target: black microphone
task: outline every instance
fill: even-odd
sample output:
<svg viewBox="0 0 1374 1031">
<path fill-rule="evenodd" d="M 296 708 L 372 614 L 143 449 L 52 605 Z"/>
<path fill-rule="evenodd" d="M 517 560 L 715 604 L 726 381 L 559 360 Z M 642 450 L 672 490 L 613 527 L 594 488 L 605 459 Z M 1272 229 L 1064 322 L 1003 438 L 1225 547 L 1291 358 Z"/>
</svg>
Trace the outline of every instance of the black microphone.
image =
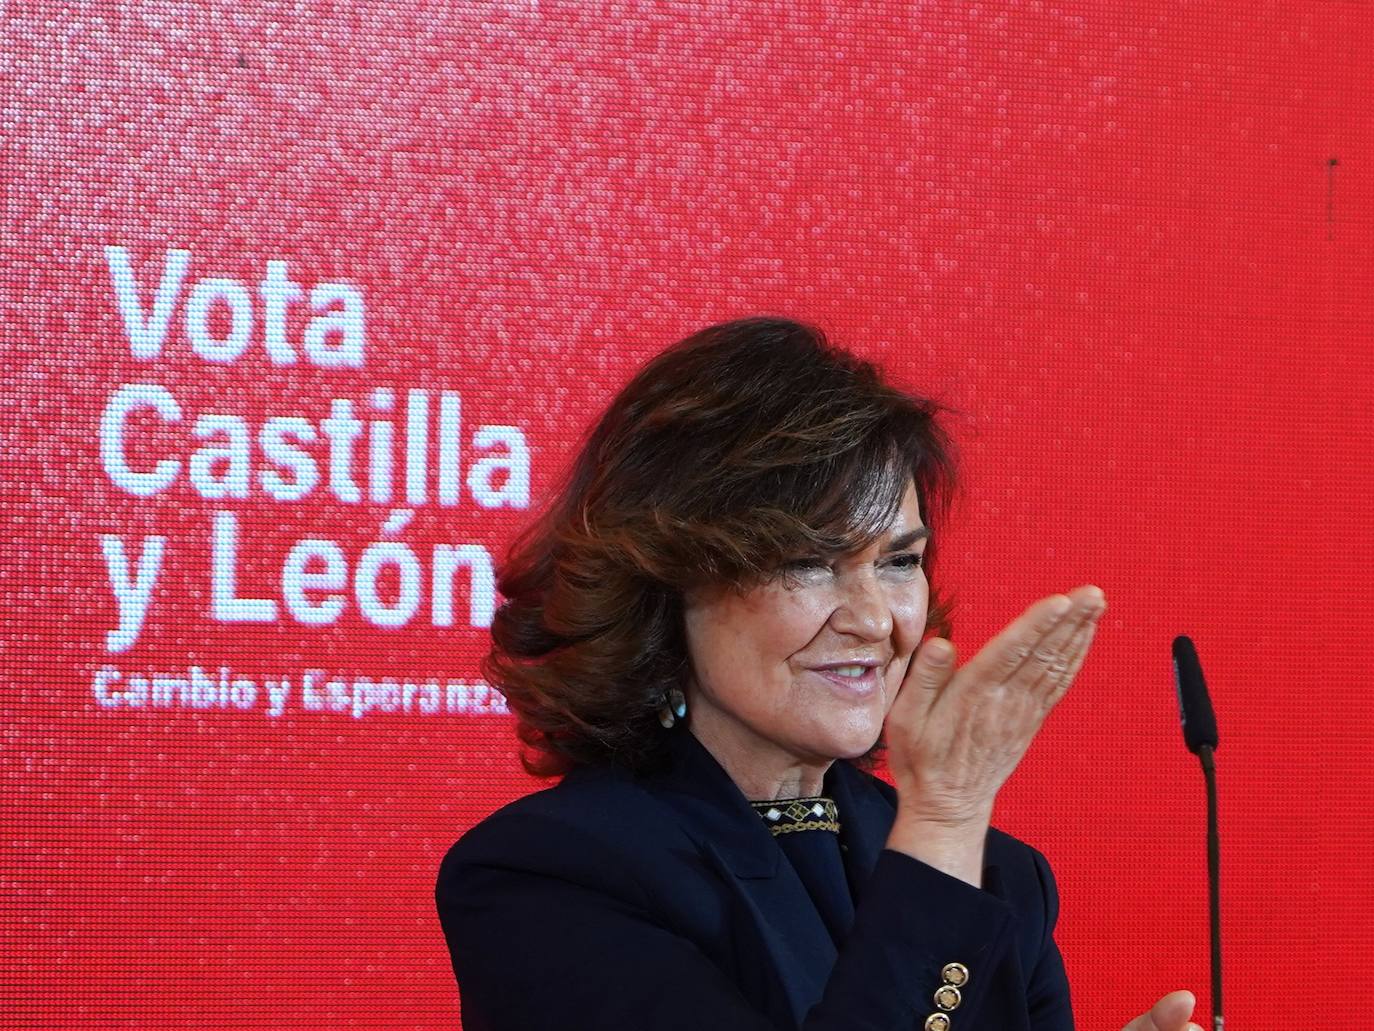
<svg viewBox="0 0 1374 1031">
<path fill-rule="evenodd" d="M 1200 755 L 1202 747 L 1207 746 L 1214 750 L 1218 745 L 1218 732 L 1214 713 L 1194 644 L 1188 636 L 1178 636 L 1173 641 L 1172 650 L 1185 744 L 1192 753 Z"/>
<path fill-rule="evenodd" d="M 1214 712 L 1193 642 L 1188 636 L 1178 636 L 1173 641 L 1172 650 L 1183 731 L 1186 747 L 1199 757 L 1204 774 L 1207 796 L 1207 823 L 1210 951 L 1213 1022 L 1214 1031 L 1223 1031 L 1219 869 L 1219 841 L 1214 751 L 1218 744 L 1218 731 Z"/>
</svg>

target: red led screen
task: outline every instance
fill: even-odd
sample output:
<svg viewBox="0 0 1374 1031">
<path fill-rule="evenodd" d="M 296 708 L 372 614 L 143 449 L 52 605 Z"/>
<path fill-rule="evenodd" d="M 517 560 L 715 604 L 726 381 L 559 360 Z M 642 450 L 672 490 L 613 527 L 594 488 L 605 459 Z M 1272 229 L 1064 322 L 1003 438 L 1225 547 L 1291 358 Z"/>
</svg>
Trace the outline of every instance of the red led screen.
<svg viewBox="0 0 1374 1031">
<path fill-rule="evenodd" d="M 474 821 L 537 784 L 518 772 L 511 718 L 479 672 L 503 549 L 548 494 L 593 415 L 646 356 L 703 325 L 764 311 L 804 318 L 954 409 L 966 490 L 944 537 L 940 578 L 958 597 L 955 640 L 967 654 L 1037 595 L 1093 581 L 1111 605 L 1088 666 L 999 800 L 998 822 L 1048 853 L 1064 895 L 1060 931 L 1081 1027 L 1115 1029 L 1168 988 L 1192 986 L 1209 1013 L 1202 778 L 1178 733 L 1168 643 L 1179 632 L 1196 639 L 1218 709 L 1228 1016 L 1236 1027 L 1365 1028 L 1374 1006 L 1369 657 L 1374 354 L 1374 17 L 1367 3 L 905 4 L 215 3 L 12 3 L 1 6 L 4 362 L 0 814 L 0 1027 L 457 1027 L 458 1001 L 430 895 L 442 852 Z"/>
</svg>

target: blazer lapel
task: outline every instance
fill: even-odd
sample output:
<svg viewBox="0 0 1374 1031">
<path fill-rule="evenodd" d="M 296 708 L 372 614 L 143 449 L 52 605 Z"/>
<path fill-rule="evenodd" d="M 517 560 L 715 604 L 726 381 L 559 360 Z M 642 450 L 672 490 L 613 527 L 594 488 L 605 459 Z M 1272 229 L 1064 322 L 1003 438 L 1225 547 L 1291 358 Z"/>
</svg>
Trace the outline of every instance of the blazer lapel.
<svg viewBox="0 0 1374 1031">
<path fill-rule="evenodd" d="M 735 928 L 742 986 L 780 1024 L 796 1027 L 819 999 L 836 958 L 835 946 L 807 891 L 769 831 L 725 771 L 689 731 L 673 735 L 673 768 L 658 781 L 665 800 L 678 814 L 683 827 L 733 887 L 755 935 L 752 943 L 746 928 Z"/>
<path fill-rule="evenodd" d="M 895 816 L 895 791 L 890 801 L 868 776 L 846 761 L 836 760 L 826 775 L 826 791 L 835 802 L 840 816 L 840 839 L 853 899 L 857 905 L 885 844 Z"/>
</svg>

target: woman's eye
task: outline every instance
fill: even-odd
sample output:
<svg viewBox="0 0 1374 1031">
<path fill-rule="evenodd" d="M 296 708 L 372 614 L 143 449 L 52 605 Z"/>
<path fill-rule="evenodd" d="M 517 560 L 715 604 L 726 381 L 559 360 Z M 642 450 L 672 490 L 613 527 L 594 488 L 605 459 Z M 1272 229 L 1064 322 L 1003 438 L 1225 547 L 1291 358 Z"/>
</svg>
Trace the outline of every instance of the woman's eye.
<svg viewBox="0 0 1374 1031">
<path fill-rule="evenodd" d="M 899 569 L 913 569 L 923 566 L 924 554 L 912 552 L 904 554 L 894 557 L 889 564 Z"/>
<path fill-rule="evenodd" d="M 785 569 L 796 571 L 801 571 L 823 569 L 827 567 L 828 563 L 823 558 L 816 556 L 793 559 L 786 564 Z"/>
</svg>

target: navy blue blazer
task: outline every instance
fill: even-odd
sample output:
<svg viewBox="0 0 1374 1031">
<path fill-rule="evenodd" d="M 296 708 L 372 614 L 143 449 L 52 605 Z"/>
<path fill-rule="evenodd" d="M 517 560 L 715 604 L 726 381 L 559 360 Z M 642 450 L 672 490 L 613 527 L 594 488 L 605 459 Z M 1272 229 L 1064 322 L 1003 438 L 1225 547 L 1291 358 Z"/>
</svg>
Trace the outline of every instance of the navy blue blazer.
<svg viewBox="0 0 1374 1031">
<path fill-rule="evenodd" d="M 895 815 L 895 789 L 844 761 L 833 763 L 824 786 L 839 808 L 843 854 L 854 889 L 855 921 L 838 949 L 803 885 L 772 835 L 724 770 L 692 735 L 680 727 L 673 737 L 673 766 L 664 774 L 640 779 L 615 768 L 577 769 L 556 786 L 515 801 L 475 826 L 448 851 L 437 878 L 436 903 L 459 986 L 464 1031 L 568 1031 L 579 1028 L 902 1031 L 924 1028 L 947 964 L 962 963 L 969 972 L 958 1007 L 947 1014 L 951 1031 L 1071 1031 L 1073 1025 L 1064 966 L 1052 936 L 1059 901 L 1048 863 L 1035 849 L 994 829 L 989 832 L 982 890 L 883 846 Z"/>
</svg>

